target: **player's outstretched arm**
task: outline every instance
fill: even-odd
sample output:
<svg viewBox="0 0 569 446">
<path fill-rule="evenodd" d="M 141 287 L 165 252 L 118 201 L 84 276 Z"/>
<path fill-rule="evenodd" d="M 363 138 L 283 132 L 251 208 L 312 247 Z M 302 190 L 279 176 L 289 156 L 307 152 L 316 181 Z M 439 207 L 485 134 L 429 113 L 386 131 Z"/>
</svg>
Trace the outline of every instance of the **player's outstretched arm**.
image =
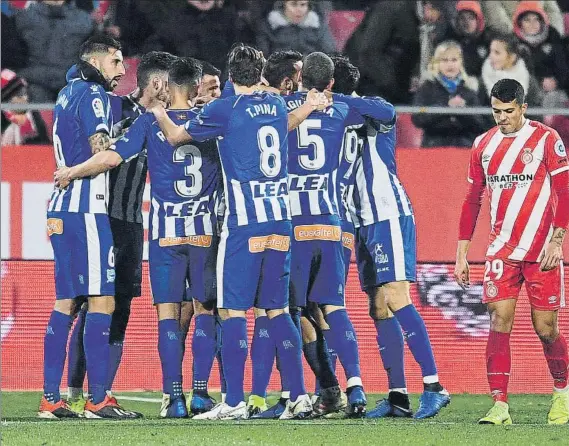
<svg viewBox="0 0 569 446">
<path fill-rule="evenodd" d="M 289 132 L 295 129 L 315 110 L 323 110 L 331 105 L 331 101 L 322 93 L 319 92 L 315 89 L 311 89 L 307 94 L 305 103 L 288 114 L 288 130 Z"/>
<path fill-rule="evenodd" d="M 178 146 L 185 143 L 190 142 L 192 138 L 183 125 L 176 125 L 170 118 L 166 112 L 165 108 L 160 104 L 158 104 L 149 110 L 153 113 L 161 129 L 169 144 L 173 146 Z"/>
<path fill-rule="evenodd" d="M 54 174 L 55 185 L 58 187 L 63 188 L 67 187 L 73 180 L 86 177 L 94 176 L 112 169 L 120 164 L 123 160 L 121 156 L 113 150 L 104 150 L 92 156 L 91 158 L 84 162 L 75 166 L 69 167 L 60 167 Z"/>
<path fill-rule="evenodd" d="M 393 105 L 380 97 L 363 97 L 346 95 L 335 93 L 333 95 L 334 100 L 345 103 L 352 109 L 361 115 L 378 121 L 387 122 L 393 121 L 395 117 L 395 109 Z"/>
</svg>

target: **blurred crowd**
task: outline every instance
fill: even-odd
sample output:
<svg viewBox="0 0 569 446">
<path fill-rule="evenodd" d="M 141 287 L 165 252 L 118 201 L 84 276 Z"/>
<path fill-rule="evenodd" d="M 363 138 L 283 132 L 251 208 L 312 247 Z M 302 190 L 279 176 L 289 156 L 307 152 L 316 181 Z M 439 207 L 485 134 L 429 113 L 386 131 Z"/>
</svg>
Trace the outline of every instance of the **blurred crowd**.
<svg viewBox="0 0 569 446">
<path fill-rule="evenodd" d="M 349 0 L 341 1 L 171 0 L 58 0 L 24 1 L 2 1 L 2 70 L 2 92 L 2 101 L 54 102 L 58 91 L 65 83 L 65 72 L 76 60 L 80 44 L 94 33 L 107 33 L 121 40 L 125 57 L 135 57 L 152 50 L 167 51 L 180 56 L 190 56 L 210 62 L 224 72 L 226 56 L 232 44 L 237 41 L 254 44 L 267 55 L 276 50 L 293 49 L 305 54 L 315 51 L 347 54 L 362 72 L 359 94 L 380 95 L 395 104 L 405 104 L 459 107 L 489 105 L 489 91 L 495 82 L 505 77 L 514 78 L 525 87 L 529 106 L 569 107 L 569 0 L 519 1 L 458 1 L 448 0 L 426 1 Z M 480 115 L 421 115 L 413 115 L 413 124 L 423 130 L 423 146 L 470 146 L 473 139 L 492 124 L 487 117 Z M 365 14 L 345 44 L 333 36 L 339 34 L 329 23 L 330 16 L 341 10 L 362 10 Z M 562 133 L 569 139 L 569 119 L 561 117 L 544 117 Z M 5 77 L 16 76 L 18 88 L 5 92 Z M 14 122 L 15 117 L 2 115 L 2 132 Z M 35 131 L 36 141 L 41 131 Z"/>
</svg>

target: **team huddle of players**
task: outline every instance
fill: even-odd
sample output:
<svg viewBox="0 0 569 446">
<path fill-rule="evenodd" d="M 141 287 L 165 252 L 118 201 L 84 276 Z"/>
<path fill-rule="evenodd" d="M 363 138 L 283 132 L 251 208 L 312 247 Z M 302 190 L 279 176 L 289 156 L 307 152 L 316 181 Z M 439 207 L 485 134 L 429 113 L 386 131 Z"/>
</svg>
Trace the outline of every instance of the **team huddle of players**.
<svg viewBox="0 0 569 446">
<path fill-rule="evenodd" d="M 451 399 L 440 384 L 425 325 L 409 298 L 409 283 L 415 279 L 415 226 L 411 204 L 395 172 L 395 108 L 380 98 L 352 96 L 359 78 L 359 70 L 346 59 L 315 52 L 305 57 L 293 51 L 278 52 L 267 57 L 252 47 L 237 44 L 228 56 L 229 78 L 222 93 L 219 88 L 219 71 L 196 60 L 154 52 L 143 57 L 138 71 L 138 95 L 120 98 L 110 93 L 125 72 L 119 43 L 107 37 L 89 40 L 82 49 L 81 61 L 68 72 L 68 85 L 61 91 L 55 108 L 54 145 L 57 163 L 56 186 L 48 207 L 48 227 L 56 259 L 56 303 L 45 337 L 45 387 L 39 417 L 133 418 L 141 415 L 122 408 L 110 392 L 120 357 L 132 297 L 140 294 L 138 279 L 139 235 L 136 217 L 121 219 L 107 210 L 109 200 L 137 210 L 138 185 L 132 183 L 149 173 L 151 189 L 149 264 L 153 300 L 159 319 L 159 349 L 164 387 L 162 417 L 186 417 L 191 412 L 195 419 L 298 418 L 343 413 L 353 417 L 413 416 L 407 393 L 403 365 L 403 333 L 408 333 L 407 342 L 423 372 L 425 388 L 415 418 L 434 417 Z M 350 258 L 355 246 L 362 287 L 370 297 L 370 313 L 377 327 L 380 350 L 390 385 L 389 397 L 367 413 L 356 335 L 345 307 L 345 286 Z M 192 398 L 187 404 L 182 389 L 184 340 L 194 314 Z M 246 404 L 243 389 L 244 367 L 248 351 L 245 313 L 254 307 L 255 327 L 252 343 L 253 390 Z M 77 339 L 69 355 L 69 402 L 59 394 L 67 341 L 72 320 L 86 299 L 71 340 Z M 282 382 L 282 399 L 269 409 L 264 399 L 275 357 Z M 206 387 L 216 355 L 222 372 L 222 402 L 215 404 Z M 310 399 L 303 382 L 302 351 L 319 384 L 317 395 Z M 335 357 L 339 359 L 347 378 L 346 393 L 341 392 L 335 372 Z M 82 399 L 82 382 L 86 372 L 89 378 L 89 398 Z M 110 188 L 106 186 L 106 171 L 110 171 Z M 109 330 L 117 340 L 109 343 Z"/>
<path fill-rule="evenodd" d="M 141 415 L 122 408 L 110 392 L 121 354 L 113 356 L 113 347 L 121 346 L 132 297 L 141 292 L 131 286 L 140 265 L 128 266 L 128 240 L 136 228 L 109 220 L 107 202 L 120 192 L 123 206 L 136 209 L 137 189 L 129 179 L 144 179 L 148 167 L 151 189 L 149 265 L 153 302 L 157 310 L 164 397 L 160 413 L 164 417 L 214 420 L 256 418 L 296 419 L 331 415 L 341 412 L 351 417 L 434 417 L 451 399 L 440 383 L 425 324 L 410 300 L 409 283 L 415 280 L 415 223 L 412 206 L 397 176 L 395 161 L 395 109 L 381 98 L 353 95 L 359 78 L 358 69 L 345 58 L 316 53 L 277 52 L 266 58 L 255 48 L 237 44 L 228 56 L 229 80 L 219 92 L 219 73 L 196 60 L 153 52 L 142 59 L 141 66 L 150 67 L 152 59 L 166 63 L 139 76 L 139 99 L 121 98 L 118 114 L 113 111 L 111 91 L 125 72 L 119 43 L 108 37 L 90 40 L 83 47 L 81 61 L 70 70 L 69 83 L 60 93 L 55 110 L 54 145 L 57 163 L 56 186 L 48 207 L 48 225 L 56 260 L 56 302 L 45 336 L 44 392 L 39 417 L 133 418 Z M 369 297 L 370 315 L 375 322 L 379 350 L 389 383 L 389 396 L 368 412 L 360 371 L 357 337 L 345 307 L 345 287 L 352 250 L 356 252 L 360 284 Z M 77 387 L 71 385 L 69 404 L 59 393 L 68 335 L 73 317 L 86 297 L 83 325 L 76 324 L 79 349 L 70 360 L 70 374 L 83 365 L 89 378 L 89 399 L 82 400 L 83 370 Z M 413 414 L 408 398 L 403 363 L 404 340 L 422 370 L 424 388 L 418 410 Z M 194 314 L 192 398 L 187 404 L 181 383 L 185 338 Z M 255 327 L 251 347 L 253 390 L 246 403 L 243 385 L 248 346 L 245 312 L 255 309 Z M 282 383 L 282 398 L 269 409 L 264 399 L 275 359 Z M 216 355 L 222 372 L 222 401 L 216 404 L 206 387 Z M 310 398 L 304 384 L 302 352 L 320 384 L 316 396 Z M 348 380 L 345 394 L 341 391 L 334 369 L 337 356 Z M 499 103 L 523 103 L 523 96 L 507 100 L 509 85 L 494 93 Z M 106 184 L 106 171 L 111 171 L 110 198 Z M 116 331 L 120 342 L 109 342 L 109 333 Z M 524 165 L 534 161 L 530 154 L 521 160 Z M 553 268 L 557 257 L 546 255 Z"/>
</svg>

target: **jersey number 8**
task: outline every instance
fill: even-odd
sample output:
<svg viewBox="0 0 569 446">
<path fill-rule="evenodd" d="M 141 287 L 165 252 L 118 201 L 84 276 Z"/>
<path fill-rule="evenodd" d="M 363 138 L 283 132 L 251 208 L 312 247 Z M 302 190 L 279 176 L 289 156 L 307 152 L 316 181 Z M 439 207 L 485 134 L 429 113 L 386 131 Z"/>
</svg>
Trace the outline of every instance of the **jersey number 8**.
<svg viewBox="0 0 569 446">
<path fill-rule="evenodd" d="M 257 136 L 258 138 L 258 146 L 261 153 L 260 158 L 260 171 L 267 177 L 272 178 L 280 174 L 281 166 L 280 138 L 277 130 L 272 126 L 264 126 L 259 129 Z"/>
</svg>

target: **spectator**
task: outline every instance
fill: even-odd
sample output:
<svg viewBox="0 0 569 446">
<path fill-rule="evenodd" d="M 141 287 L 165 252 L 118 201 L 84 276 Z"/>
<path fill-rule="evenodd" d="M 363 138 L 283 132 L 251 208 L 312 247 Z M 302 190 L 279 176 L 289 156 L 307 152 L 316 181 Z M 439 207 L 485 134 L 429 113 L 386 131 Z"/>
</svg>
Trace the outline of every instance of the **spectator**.
<svg viewBox="0 0 569 446">
<path fill-rule="evenodd" d="M 519 3 L 525 3 L 522 1 L 500 0 L 482 0 L 481 5 L 488 27 L 497 33 L 508 34 L 513 32 L 513 17 Z M 563 16 L 556 0 L 543 0 L 538 2 L 549 17 L 551 26 L 558 31 L 560 35 L 564 35 L 564 25 Z"/>
<path fill-rule="evenodd" d="M 1 124 L 2 136 L 1 145 L 38 144 L 48 144 L 50 141 L 47 133 L 46 126 L 39 112 L 35 111 L 2 111 L 1 116 Z M 7 69 L 3 69 L 0 74 L 1 84 L 1 103 L 24 104 L 28 103 L 27 84 L 25 80 L 17 76 L 15 72 Z"/>
<path fill-rule="evenodd" d="M 8 12 L 6 15 L 3 9 L 1 16 L 1 41 L 2 67 L 16 70 L 24 67 L 27 61 L 27 47 L 26 43 L 22 38 L 17 29 L 14 16 Z"/>
<path fill-rule="evenodd" d="M 154 30 L 146 16 L 139 8 L 140 0 L 123 0 L 119 1 L 111 2 L 103 20 L 102 31 L 121 41 L 123 54 L 128 57 L 130 57 L 142 54 L 142 48 L 144 41 L 140 36 L 148 36 L 153 34 Z"/>
<path fill-rule="evenodd" d="M 65 74 L 69 67 L 76 61 L 81 44 L 87 39 L 94 29 L 94 23 L 89 14 L 77 8 L 74 3 L 67 3 L 63 0 L 45 0 L 38 3 L 32 3 L 16 15 L 16 25 L 18 30 L 27 44 L 29 51 L 27 64 L 20 74 L 28 81 L 30 97 L 33 102 L 54 102 L 57 96 L 57 91 L 65 85 Z"/>
<path fill-rule="evenodd" d="M 560 105 L 568 99 L 563 89 L 569 87 L 569 62 L 563 41 L 557 30 L 549 25 L 549 17 L 542 8 L 539 2 L 528 2 L 520 3 L 514 15 L 514 31 L 523 46 L 531 56 L 533 72 L 550 102 L 553 101 Z M 559 97 L 555 102 L 554 97 Z"/>
<path fill-rule="evenodd" d="M 420 22 L 419 28 L 421 55 L 420 62 L 420 78 L 423 79 L 429 76 L 429 65 L 433 55 L 436 42 L 447 33 L 456 11 L 456 7 L 454 2 L 442 1 L 419 1 L 417 4 L 417 12 Z"/>
<path fill-rule="evenodd" d="M 443 40 L 454 40 L 460 43 L 463 54 L 465 71 L 471 76 L 480 77 L 483 64 L 488 55 L 492 33 L 485 25 L 485 20 L 479 1 L 460 0 L 456 5 L 457 15 Z"/>
<path fill-rule="evenodd" d="M 227 55 L 233 43 L 238 39 L 235 28 L 237 13 L 233 7 L 225 5 L 223 0 L 169 0 L 161 2 L 149 1 L 139 1 L 139 7 L 155 31 L 146 41 L 143 47 L 143 52 L 154 51 L 166 51 L 178 56 L 191 57 L 207 61 L 218 67 L 225 67 Z"/>
<path fill-rule="evenodd" d="M 537 82 L 530 72 L 521 52 L 517 41 L 514 37 L 506 36 L 495 36 L 491 42 L 489 56 L 483 64 L 481 77 L 486 95 L 485 102 L 490 105 L 490 96 L 493 85 L 499 80 L 506 78 L 512 78 L 520 82 L 527 94 L 526 96 L 528 104 L 536 106 L 541 105 L 542 95 Z"/>
<path fill-rule="evenodd" d="M 335 43 L 327 24 L 316 12 L 311 10 L 309 1 L 286 0 L 278 3 L 277 8 L 270 12 L 262 24 L 257 39 L 257 46 L 267 57 L 275 51 L 291 49 L 306 54 L 316 51 L 330 53 L 336 51 Z"/>
<path fill-rule="evenodd" d="M 414 105 L 462 108 L 469 106 L 479 106 L 478 82 L 475 78 L 467 76 L 463 64 L 462 51 L 460 45 L 454 41 L 445 41 L 437 46 L 429 66 L 429 75 L 419 88 L 414 99 Z M 436 147 L 443 146 L 470 147 L 477 135 L 485 130 L 485 119 L 480 115 L 449 115 L 417 114 L 412 117 L 413 123 L 424 130 L 423 136 L 422 147 Z"/>
<path fill-rule="evenodd" d="M 347 42 L 345 51 L 355 65 L 359 67 L 361 74 L 360 84 L 358 92 L 367 95 L 380 95 L 394 104 L 409 103 L 411 99 L 410 87 L 412 74 L 416 69 L 420 59 L 420 45 L 418 32 L 419 22 L 417 14 L 417 2 L 403 1 L 380 1 L 366 13 L 364 19 Z"/>
</svg>

